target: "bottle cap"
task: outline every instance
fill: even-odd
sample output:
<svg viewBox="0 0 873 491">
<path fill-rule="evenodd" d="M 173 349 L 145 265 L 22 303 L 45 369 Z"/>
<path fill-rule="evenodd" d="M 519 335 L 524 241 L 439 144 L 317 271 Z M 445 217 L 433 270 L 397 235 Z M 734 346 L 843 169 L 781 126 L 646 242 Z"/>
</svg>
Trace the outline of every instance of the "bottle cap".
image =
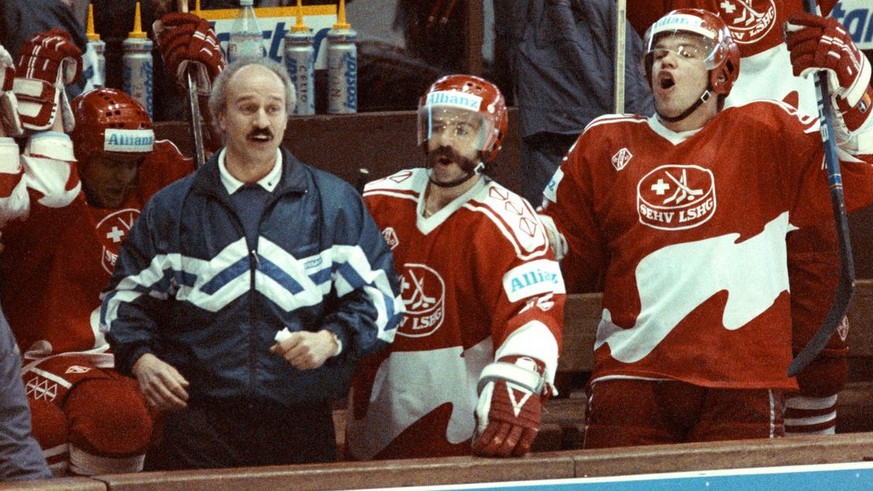
<svg viewBox="0 0 873 491">
<path fill-rule="evenodd" d="M 93 8 L 93 4 L 89 3 L 88 6 L 88 12 L 87 29 L 86 36 L 89 41 L 100 41 L 100 35 L 95 32 Z"/>
<path fill-rule="evenodd" d="M 303 19 L 302 0 L 297 0 L 296 17 L 296 24 L 290 28 L 292 32 L 305 32 L 310 30 L 308 26 L 304 25 Z"/>
<path fill-rule="evenodd" d="M 251 6 L 253 5 L 253 0 L 240 0 L 240 7 Z"/>
<path fill-rule="evenodd" d="M 138 0 L 135 5 L 135 14 L 133 31 L 130 32 L 128 36 L 130 38 L 147 38 L 147 33 L 141 30 L 141 24 L 142 26 L 141 17 L 140 2 Z"/>
<path fill-rule="evenodd" d="M 338 12 L 338 16 L 337 23 L 333 24 L 333 29 L 350 29 L 351 25 L 346 22 L 345 9 L 345 0 L 339 0 Z"/>
</svg>

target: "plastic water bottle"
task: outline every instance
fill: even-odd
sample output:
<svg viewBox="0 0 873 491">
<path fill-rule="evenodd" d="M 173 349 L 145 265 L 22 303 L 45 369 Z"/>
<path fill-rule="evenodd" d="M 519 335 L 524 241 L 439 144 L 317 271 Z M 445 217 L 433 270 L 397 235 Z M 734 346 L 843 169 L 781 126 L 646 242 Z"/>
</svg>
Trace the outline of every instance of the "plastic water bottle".
<svg viewBox="0 0 873 491">
<path fill-rule="evenodd" d="M 88 17 L 86 35 L 88 49 L 93 49 L 96 56 L 96 62 L 93 68 L 93 73 L 90 73 L 86 82 L 86 89 L 105 87 L 105 51 L 106 43 L 102 41 L 99 34 L 95 32 L 94 24 L 93 5 L 89 3 L 88 8 Z"/>
<path fill-rule="evenodd" d="M 123 66 L 123 90 L 132 97 L 140 102 L 146 109 L 151 118 L 153 114 L 153 62 L 152 53 L 153 43 L 141 28 L 140 1 L 136 2 L 135 12 L 134 31 L 130 32 L 128 37 L 122 44 L 123 54 L 122 58 Z"/>
<path fill-rule="evenodd" d="M 297 101 L 293 115 L 315 115 L 314 76 L 314 51 L 312 30 L 303 24 L 301 1 L 298 0 L 297 22 L 285 36 L 284 41 L 284 62 L 291 80 L 295 87 L 297 96 Z"/>
<path fill-rule="evenodd" d="M 328 102 L 328 113 L 334 114 L 357 113 L 357 54 L 355 42 L 357 34 L 345 20 L 344 0 L 340 0 L 338 16 L 338 22 L 332 26 L 327 35 Z"/>
<path fill-rule="evenodd" d="M 240 0 L 240 8 L 237 16 L 232 25 L 228 42 L 227 57 L 229 63 L 245 58 L 258 58 L 263 57 L 267 54 L 263 44 L 263 33 L 259 27 L 253 6 L 253 0 Z"/>
</svg>

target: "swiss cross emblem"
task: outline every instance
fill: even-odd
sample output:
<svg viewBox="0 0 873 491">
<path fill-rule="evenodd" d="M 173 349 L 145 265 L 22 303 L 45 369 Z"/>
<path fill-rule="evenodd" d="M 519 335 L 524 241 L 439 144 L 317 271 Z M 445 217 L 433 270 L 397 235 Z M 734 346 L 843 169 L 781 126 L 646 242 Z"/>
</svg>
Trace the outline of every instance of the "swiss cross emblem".
<svg viewBox="0 0 873 491">
<path fill-rule="evenodd" d="M 96 229 L 97 237 L 102 246 L 101 257 L 101 263 L 104 269 L 107 273 L 112 274 L 120 249 L 120 247 L 139 215 L 141 211 L 132 208 L 128 208 L 113 212 L 105 217 L 97 224 Z"/>
</svg>

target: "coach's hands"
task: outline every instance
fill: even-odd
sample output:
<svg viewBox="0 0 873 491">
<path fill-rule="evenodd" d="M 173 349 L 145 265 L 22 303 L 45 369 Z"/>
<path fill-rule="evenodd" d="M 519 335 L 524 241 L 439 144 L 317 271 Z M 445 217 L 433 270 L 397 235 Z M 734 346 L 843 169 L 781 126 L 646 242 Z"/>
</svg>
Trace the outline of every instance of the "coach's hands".
<svg viewBox="0 0 873 491">
<path fill-rule="evenodd" d="M 330 358 L 339 354 L 343 348 L 336 335 L 326 329 L 316 332 L 302 331 L 290 332 L 286 329 L 277 333 L 276 338 L 277 343 L 270 348 L 270 352 L 283 358 L 294 367 L 300 370 L 309 370 L 319 368 Z"/>
<path fill-rule="evenodd" d="M 145 353 L 135 363 L 132 370 L 138 381 L 142 391 L 150 405 L 161 410 L 168 410 L 181 409 L 187 407 L 188 393 L 186 389 L 189 385 L 188 381 L 172 366 L 164 362 L 151 353 Z"/>
</svg>

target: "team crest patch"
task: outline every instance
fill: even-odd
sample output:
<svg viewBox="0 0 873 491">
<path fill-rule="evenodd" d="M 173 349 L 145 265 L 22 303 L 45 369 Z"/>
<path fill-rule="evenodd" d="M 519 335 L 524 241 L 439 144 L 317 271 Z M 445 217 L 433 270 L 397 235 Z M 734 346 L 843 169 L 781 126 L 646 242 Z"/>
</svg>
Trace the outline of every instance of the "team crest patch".
<svg viewBox="0 0 873 491">
<path fill-rule="evenodd" d="M 445 284 L 438 272 L 423 264 L 412 264 L 408 263 L 404 265 L 401 280 L 401 297 L 406 309 L 405 314 L 396 334 L 407 337 L 422 337 L 431 335 L 443 324 L 445 313 Z"/>
<path fill-rule="evenodd" d="M 766 36 L 776 24 L 776 10 L 775 0 L 724 0 L 719 3 L 719 15 L 728 27 L 735 42 L 739 44 L 754 44 Z"/>
<path fill-rule="evenodd" d="M 611 160 L 612 164 L 616 171 L 620 171 L 626 166 L 633 156 L 630 151 L 626 148 L 621 148 L 617 153 L 612 156 Z"/>
<path fill-rule="evenodd" d="M 716 198 L 714 178 L 710 170 L 698 166 L 688 165 L 664 165 L 655 169 L 640 180 L 637 191 L 637 209 L 640 222 L 652 228 L 663 230 L 680 230 L 693 228 L 707 222 L 716 211 Z"/>
<path fill-rule="evenodd" d="M 101 263 L 104 269 L 107 273 L 112 274 L 120 249 L 120 247 L 140 213 L 137 209 L 128 208 L 114 212 L 101 220 L 96 227 L 97 237 L 102 246 L 101 257 Z"/>
<path fill-rule="evenodd" d="M 385 241 L 391 250 L 395 249 L 399 244 L 399 239 L 393 227 L 388 227 L 382 231 L 382 235 Z"/>
</svg>

